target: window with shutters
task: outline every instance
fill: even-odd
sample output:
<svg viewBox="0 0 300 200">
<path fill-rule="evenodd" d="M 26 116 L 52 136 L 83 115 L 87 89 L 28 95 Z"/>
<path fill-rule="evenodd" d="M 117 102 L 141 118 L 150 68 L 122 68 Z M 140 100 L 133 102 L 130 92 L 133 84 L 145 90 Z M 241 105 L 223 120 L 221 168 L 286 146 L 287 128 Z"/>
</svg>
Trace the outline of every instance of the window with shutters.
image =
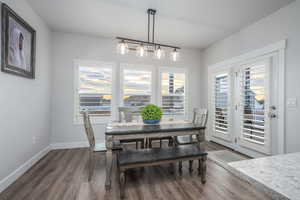
<svg viewBox="0 0 300 200">
<path fill-rule="evenodd" d="M 77 74 L 78 72 L 77 97 L 78 101 L 77 108 L 77 114 L 84 110 L 88 110 L 92 112 L 90 113 L 96 112 L 101 115 L 111 115 L 112 107 L 112 65 L 108 63 L 99 63 L 95 64 L 83 65 L 78 65 Z"/>
<path fill-rule="evenodd" d="M 115 77 L 115 63 L 97 61 L 79 60 L 75 60 L 74 63 L 74 124 L 83 123 L 82 118 L 82 112 L 87 109 L 91 114 L 97 116 L 92 118 L 92 123 L 105 123 L 112 119 L 112 116 L 114 112 L 115 98 Z"/>
<path fill-rule="evenodd" d="M 186 91 L 186 73 L 184 72 L 173 71 L 168 70 L 168 72 L 162 71 L 161 74 L 161 102 L 164 113 L 164 115 L 183 116 L 185 115 L 186 101 L 186 95 L 185 97 Z"/>
<path fill-rule="evenodd" d="M 122 76 L 123 81 L 121 85 L 122 89 L 122 100 L 123 106 L 130 107 L 132 106 L 137 107 L 142 107 L 150 103 L 151 103 L 152 93 L 152 71 L 150 70 L 134 68 L 127 67 L 123 67 Z"/>
<path fill-rule="evenodd" d="M 110 63 L 98 61 L 75 60 L 74 93 L 74 124 L 82 123 L 82 111 L 89 110 L 92 115 L 94 115 L 92 123 L 108 123 L 109 121 L 118 119 L 118 107 L 141 107 L 152 103 L 161 107 L 164 111 L 163 120 L 175 119 L 182 120 L 186 118 L 187 110 L 186 85 L 187 75 L 187 71 L 184 69 L 164 67 L 159 67 L 136 64 L 119 63 L 119 68 L 116 63 Z"/>
<path fill-rule="evenodd" d="M 229 100 L 230 88 L 229 79 L 230 77 L 228 73 L 222 73 L 224 74 L 219 74 L 215 76 L 214 77 L 214 88 L 212 104 L 214 109 L 213 116 L 213 127 L 214 135 L 225 139 L 229 137 Z"/>
<path fill-rule="evenodd" d="M 265 123 L 266 117 L 265 105 L 266 101 L 265 96 L 266 96 L 265 92 L 266 76 L 266 67 L 264 63 L 258 63 L 244 68 L 241 73 L 241 82 L 240 86 L 241 96 L 241 107 L 242 135 L 243 140 L 253 143 L 263 145 L 265 144 Z"/>
</svg>

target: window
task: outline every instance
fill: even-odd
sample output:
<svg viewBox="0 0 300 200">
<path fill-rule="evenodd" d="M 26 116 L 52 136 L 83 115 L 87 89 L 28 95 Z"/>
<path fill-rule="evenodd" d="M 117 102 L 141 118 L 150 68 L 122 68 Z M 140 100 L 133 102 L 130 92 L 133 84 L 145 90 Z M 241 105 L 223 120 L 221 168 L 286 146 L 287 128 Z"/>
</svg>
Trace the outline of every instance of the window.
<svg viewBox="0 0 300 200">
<path fill-rule="evenodd" d="M 228 110 L 229 106 L 229 94 L 230 88 L 229 79 L 230 77 L 228 73 L 223 73 L 225 74 L 219 74 L 215 76 L 214 77 L 214 86 L 213 97 L 213 101 L 212 103 L 214 108 L 213 115 L 214 120 L 213 121 L 213 125 L 214 135 L 218 137 L 220 137 L 224 139 L 229 139 L 229 114 Z"/>
<path fill-rule="evenodd" d="M 185 86 L 186 76 L 185 72 L 169 72 L 169 70 L 166 70 L 161 72 L 161 102 L 163 110 L 165 115 L 180 115 L 184 116 L 185 114 L 185 105 L 186 101 L 185 96 L 186 90 Z"/>
<path fill-rule="evenodd" d="M 107 123 L 112 120 L 118 120 L 118 107 L 122 106 L 129 107 L 142 107 L 151 103 L 156 104 L 162 107 L 164 111 L 163 119 L 167 120 L 171 118 L 180 120 L 185 119 L 187 113 L 186 84 L 186 71 L 178 68 L 161 68 L 153 66 L 149 66 L 136 64 L 121 64 L 119 68 L 113 63 L 95 61 L 75 60 L 74 99 L 75 104 L 74 109 L 74 123 L 82 123 L 81 111 L 85 110 L 89 110 L 91 114 L 97 115 L 101 117 L 92 117 L 93 123 Z"/>
<path fill-rule="evenodd" d="M 122 96 L 123 105 L 128 107 L 132 106 L 141 107 L 151 102 L 152 86 L 152 72 L 150 71 L 144 70 L 132 69 L 124 67 L 123 70 L 123 82 L 122 87 L 123 94 L 122 92 L 123 98 Z"/>
<path fill-rule="evenodd" d="M 77 109 L 76 110 L 77 116 L 79 116 L 81 111 L 86 110 L 102 115 L 106 115 L 107 116 L 111 115 L 112 109 L 112 87 L 113 81 L 112 77 L 113 71 L 113 65 L 109 63 L 87 62 L 80 62 L 78 61 L 76 66 L 77 84 L 76 97 L 77 101 L 76 105 Z"/>
</svg>

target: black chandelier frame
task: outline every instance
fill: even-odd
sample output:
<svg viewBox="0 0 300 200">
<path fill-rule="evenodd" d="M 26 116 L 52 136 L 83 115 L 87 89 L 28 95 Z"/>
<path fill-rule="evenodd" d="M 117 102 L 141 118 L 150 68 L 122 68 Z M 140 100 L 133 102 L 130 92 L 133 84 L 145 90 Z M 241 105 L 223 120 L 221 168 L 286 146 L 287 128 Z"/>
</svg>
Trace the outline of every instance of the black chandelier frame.
<svg viewBox="0 0 300 200">
<path fill-rule="evenodd" d="M 171 48 L 175 50 L 178 50 L 182 48 L 175 46 L 165 44 L 157 43 L 154 42 L 155 38 L 155 20 L 156 10 L 154 9 L 149 9 L 147 10 L 148 18 L 148 41 L 145 41 L 133 39 L 122 37 L 116 37 L 116 39 L 121 41 L 122 42 L 130 44 L 139 45 L 151 46 L 155 49 L 153 50 L 148 49 L 147 51 L 153 51 L 157 49 L 158 46 L 158 48 L 162 47 Z M 152 18 L 152 41 L 150 41 L 151 29 L 150 31 L 151 21 L 151 16 Z M 131 50 L 137 50 L 134 48 L 128 48 Z"/>
</svg>

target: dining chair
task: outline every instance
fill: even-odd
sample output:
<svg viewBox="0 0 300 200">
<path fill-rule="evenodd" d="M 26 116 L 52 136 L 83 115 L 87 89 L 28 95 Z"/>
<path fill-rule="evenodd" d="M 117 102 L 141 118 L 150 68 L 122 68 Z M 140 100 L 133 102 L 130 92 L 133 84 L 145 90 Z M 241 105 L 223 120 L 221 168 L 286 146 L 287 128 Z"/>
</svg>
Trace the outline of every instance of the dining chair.
<svg viewBox="0 0 300 200">
<path fill-rule="evenodd" d="M 90 121 L 90 117 L 88 111 L 84 111 L 83 113 L 83 117 L 85 132 L 88 139 L 89 145 L 90 146 L 89 151 L 89 173 L 88 180 L 90 181 L 92 177 L 94 168 L 94 160 L 95 144 L 95 140 L 93 128 Z"/>
<path fill-rule="evenodd" d="M 91 113 L 87 110 L 86 110 L 82 112 L 84 125 L 85 131 L 89 144 L 89 170 L 88 181 L 91 181 L 91 179 L 93 175 L 95 158 L 94 157 L 94 153 L 98 151 L 103 147 L 99 144 L 96 144 L 95 139 L 94 132 L 90 119 Z M 114 144 L 113 150 L 118 150 L 116 151 L 122 150 L 122 147 L 120 145 L 116 144 Z M 92 116 L 97 116 L 97 113 L 95 112 L 94 111 Z"/>
<path fill-rule="evenodd" d="M 174 142 L 173 137 L 171 136 L 166 136 L 168 137 L 151 138 L 150 138 L 146 141 L 146 145 L 148 148 L 152 148 L 152 142 L 157 141 L 159 141 L 159 147 L 162 148 L 162 145 L 163 141 L 168 141 L 168 146 L 173 146 Z"/>
<path fill-rule="evenodd" d="M 120 123 L 137 122 L 141 121 L 140 108 L 138 107 L 120 107 L 118 108 L 119 112 L 119 121 Z M 145 146 L 145 140 L 143 139 L 127 139 L 125 140 L 120 140 L 121 145 L 122 144 L 126 144 L 135 143 L 136 145 L 136 149 L 138 149 L 138 145 L 139 143 L 141 144 L 141 148 L 144 148 Z"/>
<path fill-rule="evenodd" d="M 193 118 L 192 122 L 195 124 L 205 127 L 207 127 L 206 126 L 208 119 L 208 110 L 206 109 L 194 108 L 193 111 Z M 188 136 L 178 136 L 174 137 L 174 141 L 176 146 L 179 145 L 185 145 L 196 144 L 198 143 L 196 135 L 192 135 Z M 193 162 L 191 159 L 189 162 L 189 169 L 191 173 L 193 169 L 192 168 Z M 180 161 L 179 164 L 179 170 L 181 173 L 182 169 L 182 161 Z M 202 131 L 204 131 L 203 129 Z"/>
<path fill-rule="evenodd" d="M 162 144 L 163 141 L 168 141 L 168 146 L 172 146 L 173 144 L 173 137 L 169 136 L 171 137 L 167 137 L 153 138 L 149 138 L 147 146 L 150 148 L 152 148 L 152 142 L 155 141 L 159 141 L 160 146 L 159 144 L 160 149 L 162 146 Z"/>
</svg>

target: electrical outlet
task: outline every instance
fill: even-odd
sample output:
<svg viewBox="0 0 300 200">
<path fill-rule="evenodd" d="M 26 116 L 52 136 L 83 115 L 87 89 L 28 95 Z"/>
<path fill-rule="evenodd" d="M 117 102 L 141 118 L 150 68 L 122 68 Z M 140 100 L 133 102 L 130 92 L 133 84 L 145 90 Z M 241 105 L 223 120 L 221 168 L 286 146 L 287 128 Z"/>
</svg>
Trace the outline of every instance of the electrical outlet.
<svg viewBox="0 0 300 200">
<path fill-rule="evenodd" d="M 34 135 L 32 138 L 32 143 L 35 144 L 36 144 L 36 137 Z"/>
<path fill-rule="evenodd" d="M 290 108 L 296 108 L 297 106 L 297 99 L 295 98 L 288 98 L 287 101 L 287 107 Z"/>
</svg>

